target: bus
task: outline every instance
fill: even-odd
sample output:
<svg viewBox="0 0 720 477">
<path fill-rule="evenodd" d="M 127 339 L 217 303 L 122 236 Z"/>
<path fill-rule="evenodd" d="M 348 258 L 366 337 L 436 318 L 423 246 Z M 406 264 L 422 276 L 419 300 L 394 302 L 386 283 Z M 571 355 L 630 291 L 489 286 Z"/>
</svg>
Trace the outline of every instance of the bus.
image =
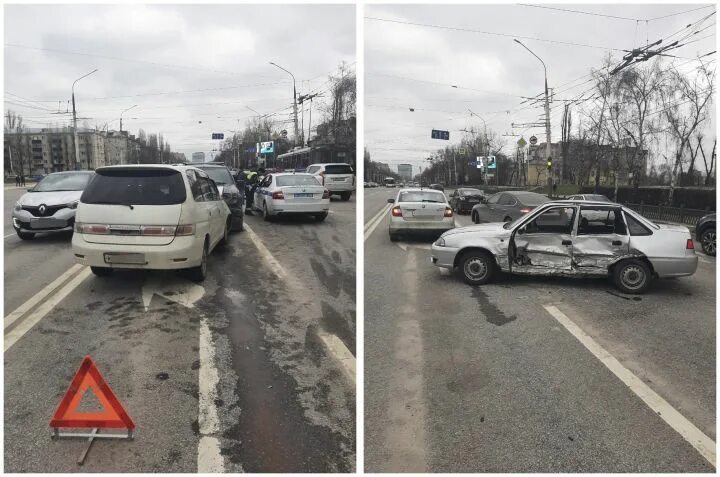
<svg viewBox="0 0 720 477">
<path fill-rule="evenodd" d="M 384 185 L 387 187 L 394 188 L 395 186 L 395 179 L 392 177 L 386 177 L 384 180 Z"/>
</svg>

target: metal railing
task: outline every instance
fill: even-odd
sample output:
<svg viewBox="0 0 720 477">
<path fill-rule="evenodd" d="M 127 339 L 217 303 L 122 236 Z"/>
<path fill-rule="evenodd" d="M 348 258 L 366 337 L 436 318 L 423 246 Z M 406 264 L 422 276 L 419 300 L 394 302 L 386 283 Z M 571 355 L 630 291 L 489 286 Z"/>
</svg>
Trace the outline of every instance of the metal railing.
<svg viewBox="0 0 720 477">
<path fill-rule="evenodd" d="M 633 204 L 629 203 L 623 204 L 626 206 L 651 220 L 662 222 L 671 222 L 681 224 L 688 226 L 694 226 L 700 218 L 712 212 L 708 210 L 684 208 L 684 206 L 678 207 L 673 207 L 662 205 L 647 205 L 642 202 L 639 204 Z"/>
</svg>

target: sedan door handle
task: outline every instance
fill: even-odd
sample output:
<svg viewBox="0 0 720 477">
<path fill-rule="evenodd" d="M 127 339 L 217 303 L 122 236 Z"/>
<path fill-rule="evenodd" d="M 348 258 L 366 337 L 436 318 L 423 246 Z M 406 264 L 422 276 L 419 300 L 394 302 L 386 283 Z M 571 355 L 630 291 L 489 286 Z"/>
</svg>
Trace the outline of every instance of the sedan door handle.
<svg viewBox="0 0 720 477">
<path fill-rule="evenodd" d="M 563 240 L 562 243 L 562 245 L 572 245 L 572 241 L 570 240 Z"/>
<path fill-rule="evenodd" d="M 622 244 L 622 242 L 618 240 L 612 242 L 612 245 L 617 246 L 623 245 Z"/>
</svg>

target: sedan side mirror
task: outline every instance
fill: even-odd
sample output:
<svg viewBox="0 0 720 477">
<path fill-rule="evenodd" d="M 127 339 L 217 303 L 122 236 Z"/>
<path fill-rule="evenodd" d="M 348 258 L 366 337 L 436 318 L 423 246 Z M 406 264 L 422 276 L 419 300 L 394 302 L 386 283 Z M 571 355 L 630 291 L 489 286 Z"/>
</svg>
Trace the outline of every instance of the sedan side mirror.
<svg viewBox="0 0 720 477">
<path fill-rule="evenodd" d="M 517 232 L 518 235 L 522 235 L 526 233 L 525 227 L 522 227 L 518 229 Z"/>
<path fill-rule="evenodd" d="M 391 198 L 390 198 L 386 201 L 389 203 L 394 203 L 395 201 L 395 199 Z"/>
</svg>

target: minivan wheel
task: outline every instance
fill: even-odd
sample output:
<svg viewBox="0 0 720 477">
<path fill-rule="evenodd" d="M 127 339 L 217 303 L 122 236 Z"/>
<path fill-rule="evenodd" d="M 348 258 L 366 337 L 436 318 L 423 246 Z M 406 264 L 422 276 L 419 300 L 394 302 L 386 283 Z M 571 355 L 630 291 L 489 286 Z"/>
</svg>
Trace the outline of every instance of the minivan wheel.
<svg viewBox="0 0 720 477">
<path fill-rule="evenodd" d="M 188 275 L 191 280 L 196 282 L 200 282 L 204 281 L 207 275 L 208 246 L 208 242 L 206 238 L 203 248 L 201 263 L 199 266 L 192 268 L 188 269 Z"/>
<path fill-rule="evenodd" d="M 233 219 L 229 218 L 228 219 L 224 228 L 224 230 L 223 237 L 221 241 L 221 245 L 226 246 L 229 242 L 229 238 L 232 220 Z"/>
<path fill-rule="evenodd" d="M 325 213 L 317 214 L 315 216 L 316 220 L 320 222 L 324 221 L 327 218 L 328 214 L 326 211 Z"/>
<path fill-rule="evenodd" d="M 614 267 L 613 274 L 614 283 L 618 289 L 625 293 L 632 294 L 640 294 L 646 291 L 650 284 L 652 278 L 652 274 L 648 265 L 643 261 L 635 259 L 629 259 L 621 262 Z"/>
<path fill-rule="evenodd" d="M 701 235 L 700 240 L 702 249 L 704 253 L 710 256 L 716 256 L 716 231 L 714 227 L 706 229 Z"/>
<path fill-rule="evenodd" d="M 474 286 L 482 285 L 486 283 L 490 282 L 495 272 L 495 262 L 493 257 L 486 252 L 478 250 L 474 250 L 464 253 L 461 257 L 459 261 L 457 270 L 463 280 L 468 284 Z"/>
<path fill-rule="evenodd" d="M 95 275 L 101 277 L 109 276 L 113 273 L 113 269 L 108 267 L 101 267 L 91 266 L 91 272 Z"/>
<path fill-rule="evenodd" d="M 351 192 L 343 192 L 339 195 L 341 196 L 341 200 L 345 201 L 349 201 L 351 197 Z"/>
</svg>

